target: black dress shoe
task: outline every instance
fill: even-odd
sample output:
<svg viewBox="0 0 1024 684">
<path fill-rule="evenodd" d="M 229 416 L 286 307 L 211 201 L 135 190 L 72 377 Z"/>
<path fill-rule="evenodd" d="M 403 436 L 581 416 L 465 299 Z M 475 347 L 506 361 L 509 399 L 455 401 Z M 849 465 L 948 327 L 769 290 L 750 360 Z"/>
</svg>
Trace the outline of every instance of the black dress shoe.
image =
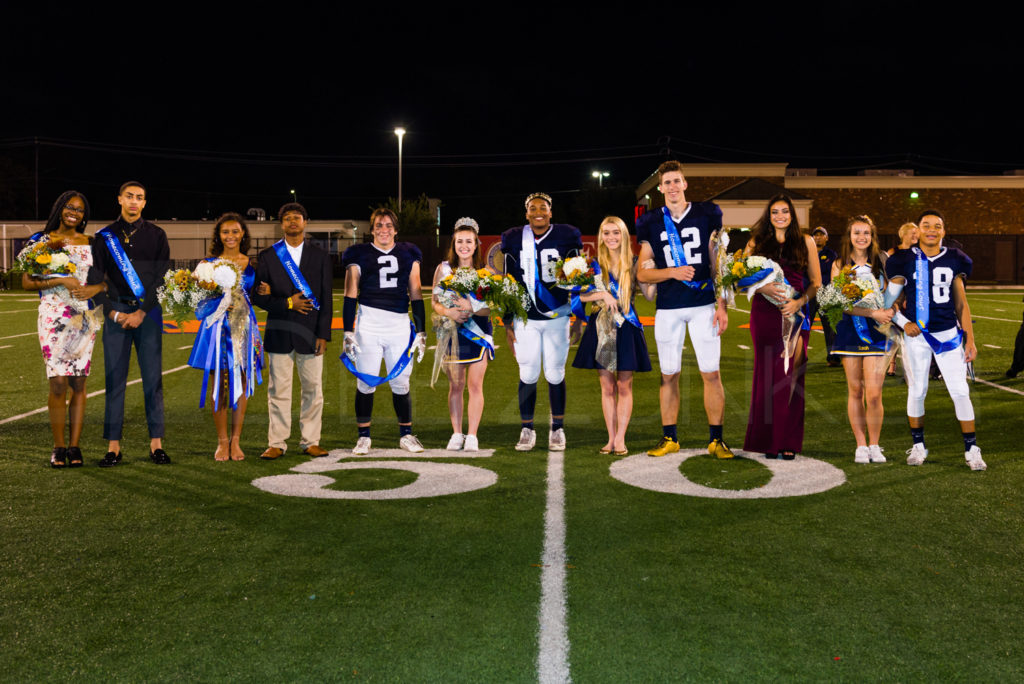
<svg viewBox="0 0 1024 684">
<path fill-rule="evenodd" d="M 170 464 L 171 460 L 167 454 L 161 447 L 155 450 L 150 452 L 150 458 L 154 464 Z"/>
<path fill-rule="evenodd" d="M 69 467 L 82 467 L 84 462 L 82 452 L 78 446 L 73 446 L 67 448 L 68 463 Z"/>
<path fill-rule="evenodd" d="M 50 466 L 53 468 L 59 469 L 67 467 L 67 449 L 64 447 L 54 447 L 51 453 L 50 462 Z"/>
<path fill-rule="evenodd" d="M 107 452 L 105 456 L 99 461 L 98 466 L 101 467 L 112 467 L 121 463 L 123 458 L 122 453 Z"/>
</svg>

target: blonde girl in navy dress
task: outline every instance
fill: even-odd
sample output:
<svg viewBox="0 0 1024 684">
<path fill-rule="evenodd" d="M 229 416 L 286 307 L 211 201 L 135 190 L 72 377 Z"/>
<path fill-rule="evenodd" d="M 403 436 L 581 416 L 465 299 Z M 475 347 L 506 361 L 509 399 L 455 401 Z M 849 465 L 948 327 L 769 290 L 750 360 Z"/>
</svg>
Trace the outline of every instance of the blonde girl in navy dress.
<svg viewBox="0 0 1024 684">
<path fill-rule="evenodd" d="M 882 390 L 886 368 L 886 356 L 890 342 L 876 327 L 890 322 L 893 316 L 892 309 L 872 310 L 856 307 L 844 314 L 837 326 L 832 353 L 841 356 L 847 380 L 848 392 L 847 412 L 856 442 L 855 463 L 879 463 L 887 461 L 879 442 L 884 413 L 882 401 Z M 830 278 L 835 278 L 845 266 L 853 266 L 857 277 L 873 275 L 884 291 L 884 266 L 886 255 L 879 250 L 876 227 L 870 217 L 863 215 L 850 218 L 841 242 L 840 257 L 833 264 Z M 856 316 L 867 323 L 859 334 L 855 325 Z M 862 333 L 868 341 L 861 338 Z"/>
<path fill-rule="evenodd" d="M 635 257 L 626 225 L 620 218 L 611 216 L 604 219 L 598 231 L 598 264 L 600 271 L 596 289 L 579 297 L 583 301 L 598 302 L 598 309 L 591 314 L 572 367 L 597 370 L 601 389 L 602 408 L 608 434 L 608 442 L 600 449 L 600 453 L 626 455 L 625 437 L 632 411 L 632 380 L 634 372 L 647 372 L 652 370 L 643 330 L 632 306 L 637 287 Z M 639 285 L 647 300 L 654 300 L 656 285 Z M 618 297 L 611 293 L 613 280 L 618 290 Z M 622 315 L 617 328 L 615 324 L 617 313 Z"/>
</svg>

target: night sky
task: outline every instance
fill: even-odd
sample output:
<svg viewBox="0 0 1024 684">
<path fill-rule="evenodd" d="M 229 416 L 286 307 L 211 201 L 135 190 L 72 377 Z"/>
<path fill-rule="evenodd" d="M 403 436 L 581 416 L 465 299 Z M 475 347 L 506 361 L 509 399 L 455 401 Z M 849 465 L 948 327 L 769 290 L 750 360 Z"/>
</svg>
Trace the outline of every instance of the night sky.
<svg viewBox="0 0 1024 684">
<path fill-rule="evenodd" d="M 40 137 L 40 211 L 45 213 L 56 194 L 73 186 L 89 195 L 97 218 L 115 214 L 114 195 L 121 180 L 137 177 L 151 189 L 147 216 L 192 219 L 260 205 L 273 214 L 294 187 L 315 218 L 360 218 L 397 189 L 395 125 L 406 126 L 404 197 L 425 193 L 443 199 L 446 220 L 465 214 L 486 217 L 485 232 L 495 232 L 520 219 L 522 196 L 540 188 L 556 195 L 555 214 L 593 184 L 592 169 L 610 171 L 609 188 L 633 188 L 668 156 L 687 162 L 781 162 L 847 174 L 866 167 L 913 168 L 920 173 L 999 173 L 1024 166 L 1017 95 L 1022 58 L 1009 22 L 987 14 L 948 17 L 897 12 L 872 3 L 835 3 L 752 12 L 735 5 L 713 10 L 623 3 L 615 13 L 595 9 L 432 7 L 402 18 L 396 5 L 379 12 L 345 10 L 321 15 L 295 2 L 244 16 L 185 8 L 125 6 L 101 17 L 91 8 L 48 14 L 5 10 L 7 64 L 0 115 L 0 166 L 3 212 L 27 219 L 34 209 L 34 137 Z"/>
</svg>

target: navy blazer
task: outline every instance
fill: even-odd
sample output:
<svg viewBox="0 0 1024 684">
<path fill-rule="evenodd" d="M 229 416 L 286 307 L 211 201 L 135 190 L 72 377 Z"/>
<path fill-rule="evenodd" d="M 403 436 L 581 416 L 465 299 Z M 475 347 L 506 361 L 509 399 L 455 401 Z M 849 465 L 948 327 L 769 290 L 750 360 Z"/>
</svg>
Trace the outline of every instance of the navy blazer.
<svg viewBox="0 0 1024 684">
<path fill-rule="evenodd" d="M 259 253 L 256 274 L 256 281 L 251 298 L 254 304 L 266 310 L 268 314 L 263 340 L 265 351 L 272 353 L 287 353 L 314 354 L 317 338 L 330 341 L 333 310 L 332 292 L 333 268 L 328 253 L 311 242 L 306 240 L 298 267 L 320 304 L 320 309 L 304 314 L 288 309 L 287 298 L 301 292 L 292 282 L 273 247 L 266 248 Z M 271 291 L 269 295 L 257 295 L 259 284 L 264 282 L 269 283 Z"/>
</svg>

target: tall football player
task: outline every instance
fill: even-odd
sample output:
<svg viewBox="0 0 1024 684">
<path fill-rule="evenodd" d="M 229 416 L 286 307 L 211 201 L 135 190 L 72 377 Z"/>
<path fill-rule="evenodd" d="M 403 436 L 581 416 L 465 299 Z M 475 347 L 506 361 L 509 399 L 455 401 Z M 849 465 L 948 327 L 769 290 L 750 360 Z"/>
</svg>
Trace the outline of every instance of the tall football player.
<svg viewBox="0 0 1024 684">
<path fill-rule="evenodd" d="M 983 471 L 987 468 L 976 442 L 974 413 L 967 382 L 967 365 L 978 355 L 964 282 L 972 270 L 972 260 L 960 250 L 941 245 L 945 234 L 944 219 L 938 210 L 927 210 L 920 215 L 918 246 L 896 251 L 886 263 L 886 272 L 890 282 L 885 303 L 890 306 L 904 289 L 906 294 L 902 309 L 892 320 L 904 330 L 908 386 L 907 415 L 914 446 L 908 451 L 907 465 L 921 466 L 929 453 L 924 442 L 924 403 L 929 381 L 929 368 L 933 355 L 954 405 L 961 428 L 967 465 L 974 471 Z"/>
<path fill-rule="evenodd" d="M 549 437 L 549 450 L 565 450 L 565 438 L 563 426 L 566 402 L 565 369 L 569 347 L 570 307 L 568 291 L 558 288 L 553 270 L 553 262 L 579 254 L 582 249 L 581 232 L 569 224 L 551 224 L 552 202 L 550 195 L 535 193 L 526 198 L 527 225 L 510 228 L 501 235 L 501 249 L 505 257 L 505 271 L 526 287 L 531 299 L 527 320 L 505 321 L 507 338 L 520 368 L 519 400 L 522 428 L 516 450 L 528 451 L 535 446 L 534 414 L 538 381 L 542 368 L 548 385 L 552 419 Z"/>
<path fill-rule="evenodd" d="M 387 209 L 376 209 L 371 216 L 373 242 L 351 245 L 342 256 L 345 269 L 345 297 L 343 307 L 344 353 L 352 361 L 357 381 L 355 408 L 358 430 L 358 439 L 352 453 L 358 455 L 368 454 L 371 446 L 370 432 L 375 388 L 378 384 L 389 383 L 399 426 L 401 449 L 412 452 L 423 452 L 423 447 L 412 432 L 412 411 L 410 394 L 411 358 L 414 351 L 422 358 L 425 348 L 425 307 L 422 299 L 420 269 L 422 254 L 414 244 L 395 241 L 398 226 L 395 214 Z M 388 375 L 377 376 L 383 358 Z M 409 319 L 410 305 L 412 312 L 412 331 Z"/>
<path fill-rule="evenodd" d="M 728 326 L 726 301 L 716 297 L 714 282 L 715 255 L 711 248 L 712 236 L 722 228 L 722 211 L 712 202 L 688 202 L 684 196 L 687 185 L 680 162 L 669 160 L 659 166 L 659 187 L 667 203 L 663 209 L 644 214 L 637 222 L 636 228 L 640 249 L 638 279 L 641 283 L 657 283 L 655 334 L 661 371 L 660 402 L 663 436 L 659 444 L 647 453 L 652 456 L 662 456 L 679 450 L 677 423 L 680 398 L 678 383 L 683 345 L 688 331 L 704 387 L 704 404 L 709 426 L 708 452 L 719 458 L 732 458 L 733 454 L 723 439 L 724 390 L 719 371 L 721 351 L 721 334 Z"/>
</svg>

